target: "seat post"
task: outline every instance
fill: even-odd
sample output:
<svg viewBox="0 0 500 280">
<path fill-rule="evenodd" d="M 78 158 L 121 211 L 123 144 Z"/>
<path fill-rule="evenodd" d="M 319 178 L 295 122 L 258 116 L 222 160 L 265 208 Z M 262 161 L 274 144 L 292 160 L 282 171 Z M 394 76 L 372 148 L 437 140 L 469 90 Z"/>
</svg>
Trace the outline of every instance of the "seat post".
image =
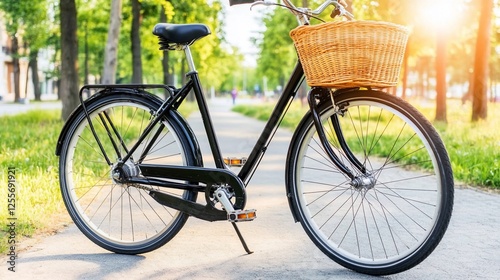
<svg viewBox="0 0 500 280">
<path fill-rule="evenodd" d="M 185 51 L 186 58 L 190 72 L 196 72 L 196 70 L 192 55 L 190 51 L 190 49 L 188 45 L 187 44 L 184 48 L 184 53 Z"/>
</svg>

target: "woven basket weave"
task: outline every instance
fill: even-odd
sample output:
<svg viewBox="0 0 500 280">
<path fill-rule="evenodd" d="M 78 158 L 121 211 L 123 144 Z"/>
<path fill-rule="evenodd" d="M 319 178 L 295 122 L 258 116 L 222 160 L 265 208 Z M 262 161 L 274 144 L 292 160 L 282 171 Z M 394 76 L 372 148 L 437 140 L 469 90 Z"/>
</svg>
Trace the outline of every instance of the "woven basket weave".
<svg viewBox="0 0 500 280">
<path fill-rule="evenodd" d="M 409 30 L 405 27 L 390 23 L 373 21 L 343 21 L 341 22 L 331 22 L 314 25 L 308 25 L 300 26 L 292 30 L 290 34 L 298 53 L 300 61 L 304 69 L 307 81 L 310 86 L 317 86 L 341 88 L 363 86 L 383 88 L 397 85 L 400 71 L 409 34 Z"/>
</svg>

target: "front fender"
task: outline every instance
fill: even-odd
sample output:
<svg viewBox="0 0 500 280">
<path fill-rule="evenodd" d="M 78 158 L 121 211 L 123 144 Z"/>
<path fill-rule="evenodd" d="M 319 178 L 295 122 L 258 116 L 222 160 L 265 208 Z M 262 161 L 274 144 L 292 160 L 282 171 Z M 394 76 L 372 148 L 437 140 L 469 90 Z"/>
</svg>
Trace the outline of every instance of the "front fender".
<svg viewBox="0 0 500 280">
<path fill-rule="evenodd" d="M 313 117 L 310 109 L 304 116 L 297 127 L 290 142 L 289 151 L 288 149 L 286 164 L 285 174 L 286 174 L 285 178 L 286 194 L 290 209 L 294 218 L 295 222 L 300 222 L 300 214 L 294 203 L 292 201 L 292 190 L 291 183 L 293 180 L 293 176 L 296 176 L 290 171 L 295 170 L 294 161 L 293 163 L 291 158 L 294 150 L 298 148 L 299 143 L 296 143 L 300 140 L 299 138 L 305 129 L 308 129 L 308 126 L 312 124 L 313 126 Z M 331 106 L 332 98 L 331 100 L 330 91 L 320 88 L 316 88 L 314 93 L 318 93 L 319 103 L 316 105 L 320 108 L 325 108 L 325 106 Z M 346 88 L 344 89 L 339 89 L 333 92 L 334 97 L 338 96 L 344 93 L 355 91 L 359 90 L 359 88 Z"/>
<path fill-rule="evenodd" d="M 294 168 L 291 158 L 293 152 L 297 144 L 296 143 L 299 139 L 300 132 L 305 129 L 307 124 L 312 122 L 312 116 L 309 110 L 304 116 L 297 127 L 290 142 L 289 148 L 288 150 L 285 171 L 286 177 L 285 175 L 285 180 L 286 194 L 289 206 L 295 222 L 300 222 L 300 215 L 298 209 L 296 209 L 295 205 L 292 201 L 291 185 L 291 181 L 294 179 L 291 177 L 296 175 L 291 172 Z"/>
</svg>

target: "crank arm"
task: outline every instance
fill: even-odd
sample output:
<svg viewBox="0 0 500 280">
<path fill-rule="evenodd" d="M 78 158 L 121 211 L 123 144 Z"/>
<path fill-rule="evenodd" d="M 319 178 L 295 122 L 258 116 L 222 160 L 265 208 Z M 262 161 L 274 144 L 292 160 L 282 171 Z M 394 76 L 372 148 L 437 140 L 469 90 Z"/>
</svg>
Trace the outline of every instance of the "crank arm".
<svg viewBox="0 0 500 280">
<path fill-rule="evenodd" d="M 227 215 L 226 211 L 219 210 L 214 208 L 210 205 L 204 205 L 193 202 L 174 196 L 158 191 L 153 190 L 149 192 L 151 197 L 161 204 L 167 206 L 185 213 L 191 216 L 204 220 L 208 221 L 212 221 L 227 220 Z"/>
</svg>

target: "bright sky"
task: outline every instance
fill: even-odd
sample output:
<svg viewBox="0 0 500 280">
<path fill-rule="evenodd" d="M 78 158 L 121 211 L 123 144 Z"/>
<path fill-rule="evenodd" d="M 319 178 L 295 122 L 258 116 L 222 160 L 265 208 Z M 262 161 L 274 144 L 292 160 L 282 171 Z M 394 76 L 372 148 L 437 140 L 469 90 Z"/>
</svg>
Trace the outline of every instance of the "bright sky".
<svg viewBox="0 0 500 280">
<path fill-rule="evenodd" d="M 263 23 L 258 21 L 258 19 L 263 11 L 263 9 L 259 7 L 254 7 L 250 12 L 250 5 L 248 4 L 232 6 L 229 6 L 228 1 L 222 1 L 225 6 L 226 4 L 226 16 L 225 25 L 226 39 L 230 44 L 238 47 L 241 53 L 245 55 L 245 66 L 256 66 L 257 52 L 258 52 L 257 48 L 251 43 L 250 38 L 255 36 L 256 31 L 263 30 Z"/>
</svg>

